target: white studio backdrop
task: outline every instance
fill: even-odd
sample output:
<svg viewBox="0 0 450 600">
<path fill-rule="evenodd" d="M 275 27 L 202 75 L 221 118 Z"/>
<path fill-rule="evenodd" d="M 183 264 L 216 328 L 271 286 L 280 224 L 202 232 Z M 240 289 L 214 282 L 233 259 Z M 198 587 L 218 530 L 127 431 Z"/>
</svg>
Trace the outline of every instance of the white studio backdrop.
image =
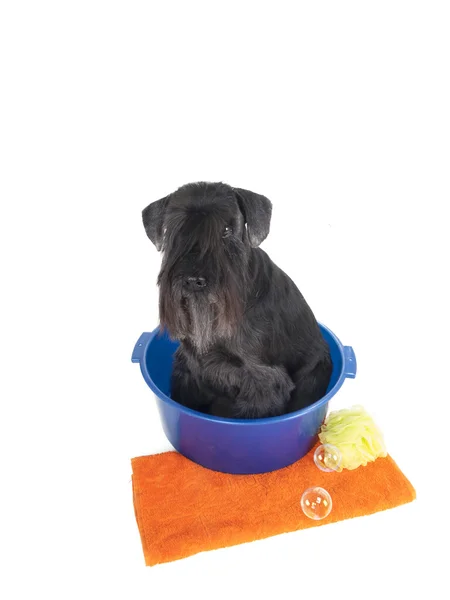
<svg viewBox="0 0 450 600">
<path fill-rule="evenodd" d="M 4 598 L 121 598 L 286 596 L 350 598 L 395 598 L 402 594 L 445 593 L 445 552 L 438 549 L 449 535 L 447 467 L 449 292 L 449 7 L 447 2 L 103 2 L 17 2 L 0 4 L 0 232 L 2 283 L 1 304 L 1 444 L 2 478 L 0 547 L 2 554 Z M 200 180 L 220 180 L 264 194 L 274 202 L 272 232 L 263 247 L 296 282 L 318 318 L 357 352 L 358 374 L 332 401 L 332 410 L 362 403 L 384 431 L 389 451 L 418 490 L 417 502 L 392 511 L 202 555 L 152 569 L 145 569 L 131 500 L 131 457 L 169 450 L 150 391 L 129 358 L 138 336 L 158 324 L 156 280 L 160 258 L 141 227 L 141 209 L 185 183 Z"/>
</svg>

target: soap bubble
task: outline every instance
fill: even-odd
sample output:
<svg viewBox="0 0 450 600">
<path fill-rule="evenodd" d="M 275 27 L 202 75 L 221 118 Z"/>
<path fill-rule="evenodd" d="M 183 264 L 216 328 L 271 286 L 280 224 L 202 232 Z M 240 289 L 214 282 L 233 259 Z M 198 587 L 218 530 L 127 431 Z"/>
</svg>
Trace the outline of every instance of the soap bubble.
<svg viewBox="0 0 450 600">
<path fill-rule="evenodd" d="M 305 515 L 309 518 L 315 520 L 321 520 L 325 518 L 330 514 L 332 507 L 332 500 L 330 494 L 324 489 L 320 487 L 313 487 L 306 490 L 301 497 L 301 507 Z"/>
<path fill-rule="evenodd" d="M 317 467 L 322 471 L 326 472 L 337 471 L 341 471 L 340 467 L 342 460 L 342 456 L 340 450 L 336 447 L 330 444 L 325 444 L 317 447 L 317 448 L 314 454 L 314 461 Z"/>
</svg>

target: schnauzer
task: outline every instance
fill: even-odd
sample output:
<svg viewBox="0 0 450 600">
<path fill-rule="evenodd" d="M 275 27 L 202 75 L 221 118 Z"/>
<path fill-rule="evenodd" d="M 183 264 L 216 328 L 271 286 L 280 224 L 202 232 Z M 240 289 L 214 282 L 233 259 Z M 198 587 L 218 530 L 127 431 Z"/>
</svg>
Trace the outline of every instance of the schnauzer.
<svg viewBox="0 0 450 600">
<path fill-rule="evenodd" d="M 171 391 L 171 399 L 194 410 L 221 417 L 242 419 L 272 417 L 299 410 L 313 403 L 325 395 L 332 369 L 328 346 L 323 338 L 313 313 L 295 284 L 268 256 L 259 246 L 269 233 L 272 205 L 265 196 L 221 183 L 200 182 L 183 186 L 173 193 L 149 205 L 142 212 L 144 226 L 148 236 L 162 254 L 162 264 L 158 279 L 160 290 L 159 308 L 161 329 L 181 342 L 174 357 Z"/>
</svg>

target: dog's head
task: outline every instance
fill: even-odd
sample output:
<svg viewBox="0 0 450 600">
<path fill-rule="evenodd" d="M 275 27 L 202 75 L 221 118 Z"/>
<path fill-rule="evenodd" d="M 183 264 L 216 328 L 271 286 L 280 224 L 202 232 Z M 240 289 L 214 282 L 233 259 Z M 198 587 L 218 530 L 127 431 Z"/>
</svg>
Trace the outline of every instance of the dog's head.
<svg viewBox="0 0 450 600">
<path fill-rule="evenodd" d="M 269 233 L 272 206 L 267 198 L 246 190 L 234 188 L 222 183 L 202 183 L 185 185 L 168 196 L 151 204 L 142 211 L 143 223 L 148 236 L 163 256 L 158 282 L 160 289 L 160 322 L 173 338 L 189 339 L 200 349 L 204 349 L 216 338 L 230 336 L 242 316 L 249 287 L 248 274 L 252 247 L 257 247 Z"/>
</svg>

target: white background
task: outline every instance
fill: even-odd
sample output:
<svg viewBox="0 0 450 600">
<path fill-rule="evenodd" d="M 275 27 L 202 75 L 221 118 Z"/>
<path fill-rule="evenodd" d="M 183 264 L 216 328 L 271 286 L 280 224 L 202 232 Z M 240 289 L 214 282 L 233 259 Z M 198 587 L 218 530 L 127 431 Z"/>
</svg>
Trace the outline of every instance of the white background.
<svg viewBox="0 0 450 600">
<path fill-rule="evenodd" d="M 449 222 L 449 6 L 447 2 L 282 2 L 99 2 L 25 2 L 3 1 L 0 8 L 1 111 L 1 317 L 1 582 L 4 598 L 209 598 L 372 598 L 421 597 L 448 592 L 448 545 L 449 525 L 448 450 Z M 202 555 L 154 568 L 145 568 L 132 506 L 130 458 L 168 449 L 150 392 L 130 357 L 137 336 L 156 325 L 158 255 L 142 228 L 140 210 L 181 185 L 195 180 L 220 180 L 267 195 L 274 203 L 272 231 L 263 248 L 296 281 L 318 318 L 356 351 L 359 371 L 356 381 L 347 381 L 330 408 L 364 404 L 384 431 L 389 451 L 417 489 L 417 502 L 392 511 Z"/>
</svg>

